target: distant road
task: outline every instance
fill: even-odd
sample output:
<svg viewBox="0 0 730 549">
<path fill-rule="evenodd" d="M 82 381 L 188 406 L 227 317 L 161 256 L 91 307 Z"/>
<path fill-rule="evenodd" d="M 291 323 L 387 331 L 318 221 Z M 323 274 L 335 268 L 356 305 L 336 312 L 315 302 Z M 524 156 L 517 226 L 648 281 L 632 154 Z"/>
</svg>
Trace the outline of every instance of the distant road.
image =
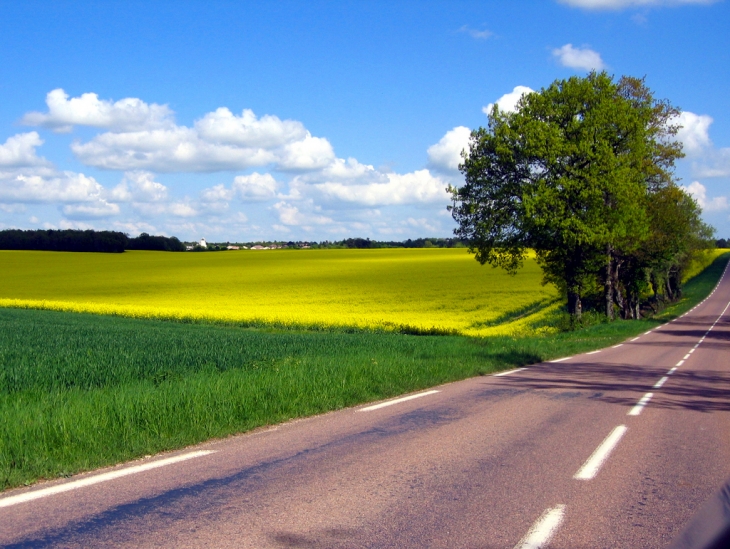
<svg viewBox="0 0 730 549">
<path fill-rule="evenodd" d="M 664 548 L 705 500 L 730 476 L 730 275 L 726 274 L 713 295 L 684 317 L 618 346 L 494 376 L 475 378 L 401 398 L 306 419 L 94 473 L 8 492 L 0 496 L 0 545 L 7 547 L 139 547 L 333 548 L 502 548 L 525 547 L 581 548 Z"/>
</svg>

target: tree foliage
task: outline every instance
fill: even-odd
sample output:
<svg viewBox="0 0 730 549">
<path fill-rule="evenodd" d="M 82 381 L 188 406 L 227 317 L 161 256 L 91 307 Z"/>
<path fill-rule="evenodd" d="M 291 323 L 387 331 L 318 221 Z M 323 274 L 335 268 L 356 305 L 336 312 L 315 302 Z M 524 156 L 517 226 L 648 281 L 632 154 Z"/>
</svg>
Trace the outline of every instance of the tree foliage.
<svg viewBox="0 0 730 549">
<path fill-rule="evenodd" d="M 541 91 L 522 96 L 515 112 L 504 112 L 494 105 L 486 127 L 473 131 L 469 149 L 460 168 L 465 177 L 464 186 L 450 189 L 453 198 L 452 215 L 459 225 L 454 234 L 467 241 L 478 262 L 501 267 L 514 274 L 521 265 L 528 249 L 534 250 L 543 269 L 545 283 L 554 283 L 566 293 L 569 312 L 576 317 L 581 315 L 583 297 L 601 287 L 607 315 L 612 318 L 616 304 L 624 316 L 636 316 L 639 298 L 651 272 L 665 281 L 680 272 L 691 252 L 701 246 L 712 232 L 700 221 L 698 205 L 676 185 L 673 170 L 675 160 L 682 156 L 681 144 L 673 138 L 679 128 L 672 123 L 680 111 L 667 102 L 656 100 L 641 79 L 624 77 L 617 81 L 604 72 L 557 81 Z"/>
</svg>

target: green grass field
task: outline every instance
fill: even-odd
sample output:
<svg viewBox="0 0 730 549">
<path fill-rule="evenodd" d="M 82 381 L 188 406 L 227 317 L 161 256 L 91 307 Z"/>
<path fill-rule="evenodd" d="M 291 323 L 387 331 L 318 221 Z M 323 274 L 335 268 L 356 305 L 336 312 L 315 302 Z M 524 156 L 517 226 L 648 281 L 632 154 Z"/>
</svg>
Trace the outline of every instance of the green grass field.
<svg viewBox="0 0 730 549">
<path fill-rule="evenodd" d="M 69 474 L 266 425 L 399 394 L 469 377 L 607 346 L 646 330 L 660 320 L 624 321 L 596 325 L 574 332 L 549 335 L 496 336 L 485 338 L 454 336 L 416 336 L 382 333 L 308 332 L 292 330 L 257 329 L 49 311 L 6 308 L 0 310 L 0 481 L 5 488 Z M 728 259 L 727 254 L 686 285 L 685 298 L 662 314 L 664 320 L 682 313 L 710 292 Z"/>
</svg>

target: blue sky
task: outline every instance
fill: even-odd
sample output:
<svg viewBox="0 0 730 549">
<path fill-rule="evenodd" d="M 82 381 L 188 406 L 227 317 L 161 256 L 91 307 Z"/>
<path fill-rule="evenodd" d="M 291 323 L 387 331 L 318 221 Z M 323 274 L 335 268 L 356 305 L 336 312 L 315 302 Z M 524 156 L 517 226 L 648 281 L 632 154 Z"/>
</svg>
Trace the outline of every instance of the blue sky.
<svg viewBox="0 0 730 549">
<path fill-rule="evenodd" d="M 96 228 L 169 235 L 210 241 L 319 240 L 359 236 L 385 240 L 450 235 L 454 225 L 445 208 L 449 202 L 444 186 L 461 181 L 456 166 L 471 129 L 487 124 L 483 108 L 495 101 L 508 108 L 523 91 L 541 89 L 556 79 L 603 68 L 615 75 L 643 76 L 658 98 L 665 98 L 683 109 L 681 136 L 687 153 L 676 172 L 703 208 L 705 220 L 717 228 L 718 236 L 730 237 L 730 6 L 727 1 L 673 0 L 565 0 L 469 2 L 310 1 L 304 2 L 0 2 L 0 228 Z"/>
</svg>

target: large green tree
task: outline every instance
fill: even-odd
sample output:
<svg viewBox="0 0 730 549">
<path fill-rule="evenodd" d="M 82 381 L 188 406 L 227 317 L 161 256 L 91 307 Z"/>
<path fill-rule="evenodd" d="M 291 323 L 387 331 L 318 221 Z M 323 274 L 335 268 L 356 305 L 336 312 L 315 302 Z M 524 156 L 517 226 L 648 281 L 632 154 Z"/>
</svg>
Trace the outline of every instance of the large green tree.
<svg viewBox="0 0 730 549">
<path fill-rule="evenodd" d="M 641 79 L 625 78 L 616 81 L 604 72 L 556 81 L 547 88 L 523 96 L 514 112 L 502 112 L 496 105 L 489 115 L 487 127 L 473 131 L 469 149 L 460 168 L 466 179 L 463 186 L 451 189 L 453 199 L 452 214 L 458 225 L 455 234 L 467 240 L 478 261 L 516 272 L 529 248 L 535 251 L 547 282 L 553 282 L 566 293 L 570 315 L 581 316 L 583 293 L 600 279 L 605 287 L 606 313 L 612 316 L 620 264 L 618 258 L 632 257 L 651 236 L 652 220 L 648 210 L 651 194 L 673 184 L 672 166 L 682 147 L 672 138 L 677 129 L 670 124 L 678 111 L 666 102 L 656 101 Z"/>
</svg>

